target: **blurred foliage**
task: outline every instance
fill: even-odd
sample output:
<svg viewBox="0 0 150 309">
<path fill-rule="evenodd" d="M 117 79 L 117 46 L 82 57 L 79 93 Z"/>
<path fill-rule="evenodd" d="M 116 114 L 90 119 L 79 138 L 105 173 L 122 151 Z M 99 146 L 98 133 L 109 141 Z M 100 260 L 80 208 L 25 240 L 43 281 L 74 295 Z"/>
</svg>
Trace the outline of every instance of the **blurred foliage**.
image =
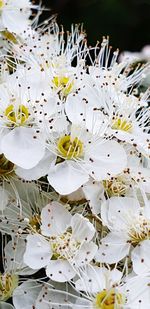
<svg viewBox="0 0 150 309">
<path fill-rule="evenodd" d="M 149 29 L 150 17 L 150 0 L 43 0 L 43 5 L 47 8 L 51 8 L 51 13 L 58 13 L 58 22 L 64 25 L 67 30 L 69 30 L 71 23 L 83 23 L 86 30 L 88 34 L 88 40 L 90 44 L 95 44 L 97 40 L 101 40 L 102 35 L 109 35 L 111 44 L 114 48 L 118 47 L 122 50 L 139 50 L 145 45 L 150 43 L 150 33 Z M 42 18 L 48 17 L 50 13 L 45 11 Z"/>
</svg>

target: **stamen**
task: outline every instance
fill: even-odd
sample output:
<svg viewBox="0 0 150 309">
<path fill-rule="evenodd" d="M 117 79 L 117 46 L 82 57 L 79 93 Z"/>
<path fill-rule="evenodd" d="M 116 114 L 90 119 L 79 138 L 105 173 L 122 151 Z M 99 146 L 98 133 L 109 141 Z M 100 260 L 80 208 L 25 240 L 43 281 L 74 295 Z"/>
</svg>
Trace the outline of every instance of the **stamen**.
<svg viewBox="0 0 150 309">
<path fill-rule="evenodd" d="M 2 153 L 0 156 L 0 176 L 5 176 L 13 172 L 14 164 L 6 159 L 4 155 Z"/>
<path fill-rule="evenodd" d="M 15 44 L 17 43 L 17 40 L 15 36 L 10 32 L 6 30 L 2 31 L 1 32 L 2 36 L 9 41 Z M 0 8 L 1 10 L 1 6 Z"/>
<path fill-rule="evenodd" d="M 70 92 L 71 94 L 71 92 L 73 88 L 73 81 L 71 81 L 69 77 L 64 77 L 66 76 L 61 77 L 57 76 L 53 78 L 52 83 L 54 84 L 54 88 L 59 91 L 61 91 L 64 96 L 67 96 Z"/>
<path fill-rule="evenodd" d="M 3 9 L 4 5 L 5 5 L 4 0 L 0 0 L 0 10 Z"/>
<path fill-rule="evenodd" d="M 139 219 L 139 221 L 137 223 L 135 222 L 133 227 L 130 229 L 129 234 L 130 240 L 129 240 L 134 247 L 138 245 L 141 241 L 148 239 L 150 239 L 150 221 L 143 219 L 144 220 Z"/>
<path fill-rule="evenodd" d="M 18 276 L 14 274 L 8 274 L 10 273 L 2 274 L 0 272 L 0 301 L 7 301 L 12 295 L 14 290 L 18 285 Z"/>
<path fill-rule="evenodd" d="M 68 159 L 77 158 L 81 156 L 83 152 L 83 144 L 77 137 L 72 141 L 71 142 L 71 138 L 68 134 L 68 136 L 64 136 L 60 138 L 57 145 L 59 153 L 62 154 L 60 155 L 66 159 Z"/>
<path fill-rule="evenodd" d="M 62 234 L 58 236 L 51 237 L 50 240 L 51 245 L 53 252 L 53 259 L 65 259 L 72 258 L 75 254 L 78 249 L 79 249 L 80 245 L 81 244 L 73 239 L 72 238 L 72 231 L 73 230 L 69 229 L 67 231 Z"/>
<path fill-rule="evenodd" d="M 37 232 L 41 231 L 40 230 L 41 220 L 41 218 L 39 214 L 34 214 L 36 215 L 33 215 L 29 221 L 29 224 L 32 228 L 33 229 Z"/>
<path fill-rule="evenodd" d="M 124 196 L 126 193 L 128 187 L 127 186 L 123 180 L 124 179 L 122 179 L 118 177 L 119 178 L 114 178 L 111 180 L 107 180 L 103 181 L 103 185 L 107 194 L 109 197 L 116 196 Z"/>
<path fill-rule="evenodd" d="M 5 111 L 5 115 L 10 122 L 11 120 L 12 125 L 23 125 L 29 117 L 29 112 L 27 107 L 23 105 L 19 105 L 17 109 L 16 110 L 15 106 L 12 104 L 8 106 Z"/>
<path fill-rule="evenodd" d="M 131 133 L 132 131 L 132 125 L 131 121 L 129 121 L 124 118 L 119 118 L 117 117 L 113 122 L 112 129 L 116 130 L 120 130 Z"/>
<path fill-rule="evenodd" d="M 123 295 L 119 293 L 115 292 L 115 290 L 113 289 L 109 290 L 104 290 L 96 295 L 96 308 L 99 309 L 115 309 L 120 308 L 120 305 L 123 305 L 125 303 Z"/>
</svg>

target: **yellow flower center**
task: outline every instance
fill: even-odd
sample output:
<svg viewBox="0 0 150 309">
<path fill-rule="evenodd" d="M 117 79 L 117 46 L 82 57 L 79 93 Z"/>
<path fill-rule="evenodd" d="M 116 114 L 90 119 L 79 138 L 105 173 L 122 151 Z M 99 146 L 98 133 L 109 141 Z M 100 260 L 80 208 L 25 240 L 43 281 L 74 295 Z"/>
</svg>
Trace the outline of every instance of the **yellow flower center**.
<svg viewBox="0 0 150 309">
<path fill-rule="evenodd" d="M 63 158 L 68 159 L 77 158 L 81 156 L 83 152 L 83 144 L 77 137 L 72 140 L 71 141 L 71 137 L 69 135 L 61 137 L 58 141 L 57 148 L 58 146 L 58 151 Z"/>
<path fill-rule="evenodd" d="M 14 290 L 18 285 L 18 276 L 13 274 L 12 274 L 7 273 L 3 275 L 1 273 L 0 276 L 0 301 L 6 301 L 11 297 Z"/>
<path fill-rule="evenodd" d="M 22 125 L 26 122 L 29 117 L 29 112 L 27 107 L 23 105 L 19 105 L 17 108 L 12 104 L 8 106 L 5 111 L 5 115 L 7 118 L 11 123 L 11 125 Z"/>
<path fill-rule="evenodd" d="M 132 123 L 124 118 L 116 118 L 113 122 L 112 129 L 116 130 L 120 130 L 131 133 L 132 131 Z"/>
<path fill-rule="evenodd" d="M 106 192 L 109 197 L 116 196 L 124 196 L 127 190 L 127 186 L 123 180 L 124 179 L 122 179 L 118 177 L 119 178 L 114 178 L 111 180 L 107 180 L 103 181 L 103 185 Z"/>
<path fill-rule="evenodd" d="M 41 218 L 39 214 L 36 214 L 32 216 L 29 222 L 29 224 L 32 228 L 33 229 L 37 232 L 40 231 L 41 219 Z"/>
<path fill-rule="evenodd" d="M 0 0 L 0 10 L 4 7 L 5 3 L 4 4 L 4 0 Z"/>
<path fill-rule="evenodd" d="M 71 258 L 75 255 L 78 250 L 80 246 L 80 243 L 72 238 L 72 232 L 71 228 L 68 228 L 68 230 L 62 234 L 58 236 L 50 237 L 50 241 L 52 250 L 53 251 L 53 255 L 52 259 L 56 260 L 57 259 L 61 259 L 65 260 Z"/>
<path fill-rule="evenodd" d="M 13 172 L 14 164 L 6 159 L 4 155 L 2 153 L 0 156 L 0 176 L 5 176 Z"/>
<path fill-rule="evenodd" d="M 99 309 L 115 309 L 120 308 L 120 305 L 124 304 L 124 298 L 121 293 L 116 293 L 114 289 L 110 289 L 112 290 L 104 290 L 96 295 L 96 308 Z"/>
<path fill-rule="evenodd" d="M 54 85 L 54 89 L 58 90 L 59 93 L 59 91 L 62 92 L 63 95 L 66 96 L 70 93 L 71 93 L 71 92 L 73 88 L 73 83 L 74 85 L 73 81 L 71 81 L 69 77 L 62 76 L 64 77 L 55 76 L 52 81 L 53 85 Z"/>
<path fill-rule="evenodd" d="M 129 241 L 134 247 L 138 245 L 141 241 L 143 241 L 147 239 L 150 239 L 150 221 L 140 218 L 139 217 L 139 221 L 135 222 L 133 227 L 131 227 L 131 228 L 128 235 L 129 235 L 130 239 Z"/>
<path fill-rule="evenodd" d="M 17 42 L 17 41 L 14 35 L 10 32 L 6 30 L 5 31 L 1 31 L 1 33 L 5 39 L 7 39 L 9 41 L 14 43 L 15 45 Z"/>
</svg>

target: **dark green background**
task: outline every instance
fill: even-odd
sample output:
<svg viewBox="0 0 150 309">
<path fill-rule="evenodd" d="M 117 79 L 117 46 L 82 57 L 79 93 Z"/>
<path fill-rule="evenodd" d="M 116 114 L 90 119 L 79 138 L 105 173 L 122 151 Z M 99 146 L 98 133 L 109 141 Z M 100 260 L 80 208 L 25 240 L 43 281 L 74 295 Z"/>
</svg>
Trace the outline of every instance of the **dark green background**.
<svg viewBox="0 0 150 309">
<path fill-rule="evenodd" d="M 139 50 L 145 45 L 150 43 L 150 0 L 42 0 L 44 7 L 51 8 L 51 14 L 52 13 L 58 13 L 58 22 L 64 25 L 68 31 L 71 23 L 83 23 L 84 27 L 87 31 L 89 44 L 95 44 L 97 40 L 101 40 L 102 35 L 109 35 L 111 44 L 114 48 L 118 47 L 122 50 L 130 50 L 134 51 Z M 45 12 L 42 18 L 49 17 L 50 12 Z"/>
</svg>

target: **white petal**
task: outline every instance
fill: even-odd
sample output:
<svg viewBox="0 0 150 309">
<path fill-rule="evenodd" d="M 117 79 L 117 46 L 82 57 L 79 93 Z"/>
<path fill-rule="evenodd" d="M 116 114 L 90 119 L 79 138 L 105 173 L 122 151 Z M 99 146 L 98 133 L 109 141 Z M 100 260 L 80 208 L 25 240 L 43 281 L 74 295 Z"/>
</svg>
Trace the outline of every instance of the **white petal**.
<svg viewBox="0 0 150 309">
<path fill-rule="evenodd" d="M 45 72 L 40 70 L 40 64 L 39 66 L 38 64 L 34 66 L 34 69 L 28 71 L 27 69 L 21 67 L 17 72 L 17 75 L 19 75 L 19 82 L 22 86 L 25 91 L 24 92 L 23 98 L 22 100 L 22 104 L 26 105 L 26 103 L 29 98 L 31 103 L 35 105 L 36 104 L 35 102 L 40 100 L 40 104 L 43 104 L 42 110 L 42 114 L 39 114 L 39 109 L 37 109 L 37 111 L 36 116 L 38 120 L 44 118 L 41 118 L 44 112 L 49 114 L 49 116 L 56 112 L 55 107 L 56 109 L 56 103 L 57 98 L 53 96 L 51 98 L 50 93 L 48 85 L 48 81 L 46 78 Z M 10 86 L 9 84 L 9 89 L 10 87 L 12 88 L 13 87 L 12 82 Z M 11 74 L 11 78 L 15 77 L 14 73 L 12 76 Z M 18 96 L 20 95 L 20 91 L 18 91 Z M 44 92 L 44 96 L 40 95 Z M 32 62 L 31 58 L 28 60 Z M 28 88 L 30 84 L 30 91 Z M 26 52 L 30 51 L 29 50 L 28 48 Z M 45 103 L 45 99 L 47 100 Z M 17 89 L 19 88 L 18 86 Z"/>
<path fill-rule="evenodd" d="M 85 109 L 85 104 L 83 100 L 82 102 L 82 97 L 78 96 L 74 96 L 74 94 L 70 94 L 67 98 L 66 100 L 65 109 L 67 116 L 71 122 L 72 123 L 76 125 L 78 125 L 82 123 L 82 115 L 85 119 L 85 114 L 86 110 Z"/>
<path fill-rule="evenodd" d="M 16 167 L 15 170 L 15 172 L 19 177 L 29 181 L 34 180 L 36 180 L 43 176 L 47 175 L 49 168 L 50 165 L 53 160 L 54 160 L 54 156 L 49 153 L 48 156 L 44 156 L 44 158 L 34 167 L 30 169 L 24 169 L 20 167 Z"/>
<path fill-rule="evenodd" d="M 83 191 L 87 200 L 89 201 L 89 203 L 91 210 L 94 214 L 100 214 L 101 210 L 101 205 L 104 198 L 104 189 L 101 183 L 99 182 L 94 181 L 90 181 L 83 185 Z"/>
<path fill-rule="evenodd" d="M 0 309 L 16 309 L 18 308 L 14 308 L 11 304 L 4 302 L 0 302 Z"/>
<path fill-rule="evenodd" d="M 9 196 L 7 191 L 2 187 L 0 187 L 0 197 L 1 201 L 0 206 L 0 211 L 4 211 L 4 210 L 8 203 Z"/>
<path fill-rule="evenodd" d="M 76 96 L 73 94 L 74 95 L 69 95 L 66 101 L 65 108 L 65 109 L 67 116 L 71 122 L 73 124 L 79 126 L 79 125 L 84 126 L 86 126 L 87 129 L 90 129 L 91 121 L 93 125 L 95 119 L 93 119 L 93 106 L 89 105 L 86 105 L 86 101 L 85 96 L 83 99 L 83 93 L 81 97 L 80 95 Z M 90 126 L 89 124 L 90 122 Z"/>
<path fill-rule="evenodd" d="M 49 262 L 50 259 L 52 255 L 51 246 L 50 248 L 50 243 L 44 239 L 45 238 L 40 235 L 36 234 L 37 235 L 28 235 L 27 237 L 27 241 L 26 250 L 24 256 L 24 261 L 26 264 L 27 265 L 33 269 L 39 269 L 46 266 Z"/>
<path fill-rule="evenodd" d="M 77 190 L 82 185 L 87 182 L 89 178 L 88 174 L 87 174 L 83 171 L 77 165 L 72 162 L 68 160 L 68 163 L 67 161 L 58 164 L 53 167 L 50 168 L 48 175 L 48 180 L 50 184 L 58 193 L 62 195 L 66 195 L 71 193 Z"/>
<path fill-rule="evenodd" d="M 57 202 L 52 202 L 43 208 L 41 214 L 41 219 L 42 223 L 41 228 L 42 234 L 46 236 L 58 235 L 63 233 L 67 228 L 70 224 L 72 215 L 67 211 L 63 205 Z"/>
<path fill-rule="evenodd" d="M 28 23 L 29 25 L 28 18 L 28 14 L 27 16 L 19 11 L 18 9 L 18 11 L 14 9 L 15 10 L 4 10 L 2 17 L 3 19 L 4 27 L 8 29 L 11 32 L 20 33 L 27 29 Z"/>
<path fill-rule="evenodd" d="M 4 136 L 7 135 L 8 131 L 9 130 L 4 130 L 6 129 L 2 130 L 1 129 L 0 136 L 0 154 L 3 154 L 2 147 L 2 141 Z M 0 122 L 0 126 L 1 128 L 1 124 Z M 2 125 L 3 127 L 3 122 Z"/>
<path fill-rule="evenodd" d="M 142 242 L 132 251 L 131 256 L 132 261 L 133 265 L 133 269 L 136 274 L 141 275 L 145 273 L 146 273 L 150 274 L 150 240 L 145 240 Z"/>
<path fill-rule="evenodd" d="M 106 237 L 101 240 L 102 244 L 103 245 L 100 245 L 96 255 L 96 259 L 97 261 L 111 264 L 119 262 L 122 259 L 127 256 L 130 248 L 130 244 L 126 243 L 125 239 L 124 234 L 118 233 L 109 233 Z"/>
<path fill-rule="evenodd" d="M 91 307 L 84 307 L 85 304 L 86 306 L 88 302 L 89 305 L 89 302 L 83 299 L 78 297 L 78 295 L 74 295 L 75 291 L 72 295 L 70 292 L 70 288 L 67 284 L 67 292 L 65 292 L 66 288 L 66 285 L 61 285 L 58 289 L 57 285 L 55 286 L 54 284 L 55 289 L 52 289 L 50 285 L 46 284 L 45 285 L 41 291 L 36 302 L 36 309 L 51 309 L 49 308 L 58 309 L 83 309 L 87 308 L 89 309 Z M 68 287 L 69 289 L 69 294 L 68 291 Z M 79 306 L 80 304 L 81 306 L 81 307 Z M 78 304 L 77 306 L 75 305 Z"/>
<path fill-rule="evenodd" d="M 93 108 L 99 107 L 99 103 L 97 98 L 97 94 L 94 88 L 94 92 L 93 90 L 91 82 L 92 81 L 88 79 L 91 79 L 91 75 L 87 75 L 85 81 L 84 79 L 84 83 L 88 85 L 90 81 L 90 90 L 89 92 L 89 87 L 82 89 L 82 90 L 80 95 L 80 91 L 77 95 L 73 93 L 69 95 L 66 100 L 65 109 L 67 116 L 71 122 L 72 123 L 78 125 L 86 126 L 86 128 L 90 129 L 92 123 L 92 130 L 93 132 L 93 127 L 95 123 L 95 120 L 93 116 L 94 112 L 93 113 Z M 100 112 L 99 110 L 99 114 L 101 114 Z M 103 114 L 103 118 L 104 120 L 104 116 Z M 89 104 L 86 103 L 88 102 Z M 82 120 L 84 119 L 85 121 Z"/>
<path fill-rule="evenodd" d="M 75 256 L 73 262 L 72 260 L 72 264 L 78 268 L 83 266 L 89 263 L 90 263 L 90 262 L 95 256 L 98 248 L 96 244 L 92 242 L 88 242 L 90 243 L 83 243 L 82 245 Z"/>
<path fill-rule="evenodd" d="M 17 238 L 13 240 L 15 241 L 9 241 L 5 247 L 5 256 L 7 268 L 7 271 L 11 273 L 12 272 L 14 272 L 20 275 L 30 275 L 36 272 L 35 271 L 35 270 L 30 269 L 23 261 L 23 256 L 25 252 L 26 244 L 24 240 L 22 239 L 17 239 Z"/>
<path fill-rule="evenodd" d="M 2 83 L 0 86 L 0 110 L 5 110 L 10 103 L 10 97 L 9 92 L 7 88 L 5 83 Z"/>
<path fill-rule="evenodd" d="M 71 222 L 72 232 L 73 236 L 72 237 L 78 241 L 82 242 L 83 241 L 89 241 L 93 238 L 96 231 L 94 227 L 90 222 L 89 220 L 85 218 L 82 215 L 78 214 L 74 214 L 76 215 L 72 216 Z"/>
<path fill-rule="evenodd" d="M 119 289 L 121 293 L 126 295 L 127 297 L 127 305 L 126 303 L 127 308 L 136 309 L 134 308 L 145 309 L 149 309 L 150 297 L 149 277 L 144 276 L 140 275 L 141 276 L 135 276 L 127 281 L 125 285 L 121 286 L 123 287 Z"/>
<path fill-rule="evenodd" d="M 69 263 L 67 260 L 51 260 L 48 264 L 46 269 L 46 273 L 49 278 L 55 281 L 62 282 L 66 282 L 70 280 L 74 277 L 76 273 L 73 269 L 73 268 Z"/>
<path fill-rule="evenodd" d="M 87 166 L 91 175 L 95 180 L 99 181 L 107 179 L 109 179 L 113 176 L 114 176 L 123 171 L 127 164 L 127 157 L 125 151 L 121 145 L 115 141 L 108 141 L 102 142 L 102 141 L 98 143 L 95 143 L 95 145 L 91 144 L 91 148 L 85 153 L 85 158 Z"/>
<path fill-rule="evenodd" d="M 73 202 L 72 201 L 74 202 L 76 201 L 78 202 L 84 200 L 85 200 L 85 196 L 83 191 L 81 186 L 80 188 L 72 193 L 65 196 L 61 196 L 64 198 L 65 197 L 69 202 Z"/>
<path fill-rule="evenodd" d="M 102 203 L 101 208 L 101 215 L 103 222 L 104 225 L 111 229 L 120 231 L 121 230 L 127 230 L 129 222 L 130 222 L 130 220 L 132 225 L 132 220 L 137 216 L 139 215 L 140 207 L 140 205 L 137 199 L 128 197 L 113 197 Z"/>
<path fill-rule="evenodd" d="M 105 267 L 103 268 L 101 267 L 88 265 L 85 270 L 86 271 L 82 273 L 81 279 L 78 279 L 75 283 L 76 290 L 83 291 L 95 294 L 101 291 L 106 288 L 106 282 L 105 277 L 107 269 Z"/>
<path fill-rule="evenodd" d="M 77 280 L 75 284 L 76 288 L 81 291 L 85 291 L 91 293 L 96 294 L 101 291 L 109 287 L 111 288 L 114 283 L 118 283 L 120 280 L 122 276 L 122 273 L 116 269 L 114 269 L 111 271 L 104 267 L 100 267 L 89 265 L 86 268 L 85 272 L 82 273 L 82 275 L 81 279 Z"/>
<path fill-rule="evenodd" d="M 110 273 L 111 282 L 114 284 L 115 283 L 120 282 L 121 279 L 123 275 L 123 273 L 117 269 L 113 269 Z"/>
<path fill-rule="evenodd" d="M 20 285 L 20 286 L 16 288 L 13 294 L 13 303 L 15 307 L 15 309 L 19 309 L 23 308 L 26 309 L 30 309 L 34 308 L 35 302 L 42 287 L 40 284 L 32 280 L 28 280 Z"/>
<path fill-rule="evenodd" d="M 6 158 L 15 164 L 23 168 L 28 169 L 32 168 L 43 158 L 45 150 L 45 148 L 43 144 L 40 140 L 36 138 L 36 139 L 33 138 L 34 134 L 34 132 L 32 129 L 23 127 L 17 127 L 10 132 L 6 135 L 3 138 L 1 147 Z"/>
<path fill-rule="evenodd" d="M 144 181 L 141 181 L 140 184 L 142 188 L 143 188 L 146 193 L 150 193 L 150 169 L 148 168 L 142 168 L 138 171 L 141 172 L 142 178 L 144 178 Z"/>
<path fill-rule="evenodd" d="M 20 209 L 16 207 L 16 203 L 15 206 L 13 203 L 9 203 L 2 213 L 1 216 L 0 225 L 0 229 L 1 231 L 5 231 L 6 234 L 15 235 L 15 233 L 18 233 L 18 226 L 20 226 L 23 230 L 26 226 L 26 223 L 22 221 L 22 216 L 20 216 Z"/>
</svg>

